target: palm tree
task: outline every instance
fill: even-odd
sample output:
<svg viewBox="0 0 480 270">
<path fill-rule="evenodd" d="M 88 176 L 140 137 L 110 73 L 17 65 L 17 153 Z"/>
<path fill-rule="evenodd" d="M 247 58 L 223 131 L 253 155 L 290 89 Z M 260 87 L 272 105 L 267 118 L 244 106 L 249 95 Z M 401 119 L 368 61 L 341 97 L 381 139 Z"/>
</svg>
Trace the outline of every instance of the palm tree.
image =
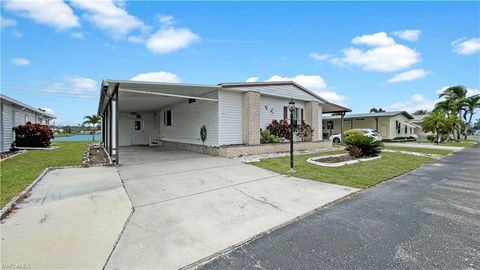
<svg viewBox="0 0 480 270">
<path fill-rule="evenodd" d="M 443 90 L 439 95 L 439 97 L 444 97 L 447 99 L 457 100 L 463 98 L 465 98 L 467 93 L 467 89 L 463 86 L 460 85 L 458 86 L 449 87 Z"/>
<path fill-rule="evenodd" d="M 428 110 L 424 110 L 420 109 L 421 110 L 417 110 L 412 114 L 415 115 L 426 115 L 430 112 Z"/>
<path fill-rule="evenodd" d="M 449 87 L 442 91 L 439 95 L 439 97 L 445 97 L 445 101 L 440 102 L 438 103 L 443 103 L 443 106 L 449 105 L 448 114 L 453 114 L 458 115 L 461 119 L 461 113 L 465 111 L 465 105 L 467 90 L 464 86 L 458 85 L 460 86 L 455 86 Z M 460 140 L 461 128 L 462 125 L 457 125 L 456 128 L 457 133 L 456 140 Z"/>
<path fill-rule="evenodd" d="M 469 118 L 467 124 L 467 129 L 471 127 L 471 122 L 476 109 L 480 108 L 480 94 L 478 94 L 470 97 L 466 99 L 464 103 L 465 107 L 463 118 L 465 120 L 467 120 L 467 116 L 469 113 Z M 465 139 L 467 139 L 467 132 L 464 133 Z"/>
<path fill-rule="evenodd" d="M 442 111 L 438 110 L 432 112 L 422 120 L 422 130 L 425 132 L 435 132 L 436 134 L 436 143 L 438 144 L 439 142 L 440 132 L 447 129 L 447 123 L 445 119 L 445 113 Z"/>
<path fill-rule="evenodd" d="M 88 115 L 83 118 L 87 120 L 82 124 L 88 124 L 92 126 L 93 133 L 92 131 L 93 142 L 95 140 L 95 136 L 96 128 L 100 122 L 101 118 L 100 116 L 96 115 Z"/>
<path fill-rule="evenodd" d="M 384 109 L 380 108 L 376 109 L 378 108 L 371 108 L 370 111 L 370 113 L 373 113 L 386 112 Z"/>
</svg>

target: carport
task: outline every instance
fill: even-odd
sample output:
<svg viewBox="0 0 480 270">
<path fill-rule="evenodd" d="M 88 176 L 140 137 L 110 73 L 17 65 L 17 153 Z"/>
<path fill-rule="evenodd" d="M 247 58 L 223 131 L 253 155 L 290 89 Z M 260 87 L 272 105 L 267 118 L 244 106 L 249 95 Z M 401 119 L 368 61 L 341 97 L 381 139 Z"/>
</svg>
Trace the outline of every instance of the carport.
<svg viewBox="0 0 480 270">
<path fill-rule="evenodd" d="M 102 142 L 105 148 L 116 164 L 120 164 L 120 150 L 126 146 L 151 146 L 163 141 L 170 141 L 184 143 L 198 143 L 199 131 L 199 125 L 212 125 L 210 129 L 212 133 L 211 139 L 202 142 L 206 145 L 214 145 L 219 142 L 215 140 L 215 133 L 219 131 L 214 127 L 218 121 L 218 85 L 204 85 L 146 82 L 138 81 L 104 80 L 102 84 L 98 113 L 102 118 L 101 126 L 102 134 Z"/>
</svg>

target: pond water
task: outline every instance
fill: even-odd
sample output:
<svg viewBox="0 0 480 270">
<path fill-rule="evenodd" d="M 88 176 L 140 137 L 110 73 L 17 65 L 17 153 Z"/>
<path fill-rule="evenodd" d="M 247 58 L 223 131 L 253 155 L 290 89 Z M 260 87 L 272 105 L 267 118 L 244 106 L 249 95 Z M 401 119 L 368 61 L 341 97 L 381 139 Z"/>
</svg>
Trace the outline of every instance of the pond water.
<svg viewBox="0 0 480 270">
<path fill-rule="evenodd" d="M 92 141 L 93 137 L 91 134 L 80 134 L 76 135 L 64 137 L 60 137 L 56 138 L 55 137 L 53 141 Z M 101 138 L 101 134 L 95 134 L 95 141 L 99 141 Z"/>
</svg>

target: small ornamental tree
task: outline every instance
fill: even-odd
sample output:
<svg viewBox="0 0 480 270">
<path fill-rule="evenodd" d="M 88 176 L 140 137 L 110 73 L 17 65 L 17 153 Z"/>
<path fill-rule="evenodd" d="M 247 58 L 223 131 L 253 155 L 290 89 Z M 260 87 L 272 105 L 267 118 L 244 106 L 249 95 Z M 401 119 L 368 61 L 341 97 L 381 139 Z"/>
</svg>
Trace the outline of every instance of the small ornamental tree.
<svg viewBox="0 0 480 270">
<path fill-rule="evenodd" d="M 312 127 L 304 122 L 305 121 L 301 121 L 301 123 L 297 128 L 296 132 L 295 132 L 297 136 L 301 138 L 302 141 L 305 141 L 304 140 L 312 137 L 314 131 Z"/>
<path fill-rule="evenodd" d="M 17 127 L 13 128 L 16 134 L 15 145 L 19 147 L 48 147 L 51 143 L 51 141 L 54 137 L 53 131 L 46 125 L 38 124 L 33 124 L 30 122 L 25 123 L 27 124 L 20 125 Z"/>
</svg>

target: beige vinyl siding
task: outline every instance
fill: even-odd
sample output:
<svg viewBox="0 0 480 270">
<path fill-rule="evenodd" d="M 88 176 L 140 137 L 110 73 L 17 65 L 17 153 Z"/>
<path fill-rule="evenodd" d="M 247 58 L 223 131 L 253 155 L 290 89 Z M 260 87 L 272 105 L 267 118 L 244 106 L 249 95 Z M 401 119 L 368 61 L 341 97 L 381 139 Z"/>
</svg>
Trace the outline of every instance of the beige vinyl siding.
<svg viewBox="0 0 480 270">
<path fill-rule="evenodd" d="M 240 92 L 224 90 L 218 92 L 219 108 L 219 145 L 224 145 L 243 144 L 243 94 Z"/>
<path fill-rule="evenodd" d="M 315 100 L 320 103 L 324 103 L 323 101 L 315 97 L 303 90 L 298 88 L 293 85 L 268 85 L 264 86 L 259 86 L 237 87 L 233 87 L 228 89 L 240 91 L 241 92 L 249 91 L 253 91 L 258 92 L 263 95 L 278 97 L 289 100 L 292 98 L 296 100 L 308 101 Z"/>
<path fill-rule="evenodd" d="M 274 120 L 282 120 L 284 117 L 284 107 L 287 106 L 290 100 L 289 98 L 283 98 L 275 97 L 271 96 L 261 95 L 260 102 L 260 129 L 264 129 Z M 304 101 L 295 100 L 295 106 L 300 109 L 304 109 Z M 300 115 L 299 118 L 300 121 Z"/>
<path fill-rule="evenodd" d="M 160 139 L 166 141 L 195 144 L 202 144 L 200 137 L 200 130 L 203 125 L 205 125 L 207 130 L 207 138 L 204 145 L 213 146 L 219 146 L 218 111 L 218 102 L 214 101 L 197 100 L 190 104 L 187 99 L 185 99 L 178 103 L 164 108 L 160 112 Z M 164 125 L 163 117 L 164 119 L 163 111 L 167 110 L 172 109 L 172 125 L 168 126 Z M 209 98 L 218 99 L 218 92 L 214 92 L 204 97 Z"/>
</svg>

